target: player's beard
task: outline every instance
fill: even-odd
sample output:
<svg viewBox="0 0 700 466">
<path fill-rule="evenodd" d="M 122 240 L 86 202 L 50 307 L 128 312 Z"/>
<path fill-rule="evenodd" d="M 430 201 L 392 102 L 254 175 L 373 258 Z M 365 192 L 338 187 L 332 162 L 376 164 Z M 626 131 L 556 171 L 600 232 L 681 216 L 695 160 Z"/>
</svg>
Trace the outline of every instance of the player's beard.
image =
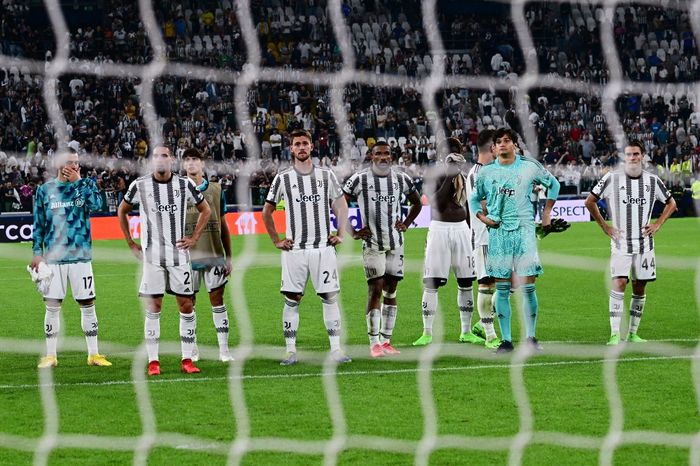
<svg viewBox="0 0 700 466">
<path fill-rule="evenodd" d="M 376 163 L 374 164 L 374 168 L 376 173 L 382 175 L 386 175 L 390 172 L 391 164 L 389 163 L 385 163 L 379 162 L 381 163 Z"/>
<path fill-rule="evenodd" d="M 627 175 L 634 178 L 639 177 L 642 173 L 642 164 L 640 163 L 626 163 L 624 166 L 624 170 Z"/>
<path fill-rule="evenodd" d="M 304 154 L 295 154 L 294 156 L 295 160 L 299 161 L 300 162 L 305 162 L 310 157 L 310 153 L 306 153 Z"/>
</svg>

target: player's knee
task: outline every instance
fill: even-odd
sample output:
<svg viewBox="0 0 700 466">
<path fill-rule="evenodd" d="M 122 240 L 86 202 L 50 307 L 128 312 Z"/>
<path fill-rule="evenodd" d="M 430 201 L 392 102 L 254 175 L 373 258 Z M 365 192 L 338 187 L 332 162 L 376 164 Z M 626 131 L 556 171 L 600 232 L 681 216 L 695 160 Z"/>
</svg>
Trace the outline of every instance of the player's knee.
<svg viewBox="0 0 700 466">
<path fill-rule="evenodd" d="M 382 292 L 384 299 L 395 299 L 396 297 L 396 290 L 395 287 L 393 291 L 386 290 L 386 289 L 382 291 Z"/>
<path fill-rule="evenodd" d="M 60 308 L 62 303 L 62 300 L 50 299 L 45 299 L 45 305 L 54 308 Z"/>
<path fill-rule="evenodd" d="M 494 288 L 495 284 L 495 279 L 492 277 L 483 277 L 485 278 L 478 279 L 477 282 L 479 284 L 479 288 Z"/>
<path fill-rule="evenodd" d="M 299 302 L 299 301 L 292 299 L 288 298 L 290 297 L 285 297 L 284 300 L 285 306 L 298 310 Z"/>
<path fill-rule="evenodd" d="M 286 302 L 287 300 L 292 301 L 297 303 L 297 306 L 301 300 L 303 295 L 302 294 L 292 293 L 283 293 Z"/>
<path fill-rule="evenodd" d="M 86 307 L 91 306 L 95 303 L 94 299 L 89 299 L 87 300 L 76 300 L 79 306 L 82 307 Z"/>
<path fill-rule="evenodd" d="M 323 304 L 333 304 L 337 302 L 338 294 L 337 292 L 333 292 L 331 293 L 324 293 L 319 295 L 321 300 Z"/>
<path fill-rule="evenodd" d="M 458 287 L 461 288 L 470 288 L 472 285 L 473 279 L 471 278 L 457 278 Z"/>
<path fill-rule="evenodd" d="M 447 279 L 443 278 L 429 277 L 423 279 L 423 282 L 426 289 L 431 289 L 436 291 L 440 287 L 445 285 L 447 281 Z"/>
</svg>

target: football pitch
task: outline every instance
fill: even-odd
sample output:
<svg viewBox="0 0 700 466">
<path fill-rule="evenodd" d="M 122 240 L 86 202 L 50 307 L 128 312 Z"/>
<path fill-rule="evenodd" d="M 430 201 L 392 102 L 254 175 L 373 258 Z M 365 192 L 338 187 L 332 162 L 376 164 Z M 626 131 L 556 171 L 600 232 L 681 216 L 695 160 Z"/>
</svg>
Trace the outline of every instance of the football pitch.
<svg viewBox="0 0 700 466">
<path fill-rule="evenodd" d="M 425 461 L 435 465 L 482 464 L 597 464 L 611 459 L 613 464 L 685 464 L 700 457 L 698 398 L 700 391 L 700 367 L 695 350 L 699 336 L 700 224 L 697 219 L 670 219 L 656 238 L 658 280 L 647 287 L 647 301 L 639 333 L 649 343 L 610 349 L 604 345 L 608 335 L 608 242 L 595 223 L 575 224 L 565 234 L 551 235 L 538 243 L 546 272 L 537 282 L 540 311 L 537 332 L 545 350 L 528 358 L 519 353 L 499 357 L 481 347 L 456 343 L 460 332 L 454 277 L 439 294 L 443 330 L 436 335 L 444 344 L 423 350 L 409 346 L 421 333 L 421 270 L 426 230 L 410 230 L 406 235 L 407 276 L 398 287 L 398 318 L 392 342 L 403 352 L 398 358 L 369 359 L 364 311 L 366 295 L 359 242 L 346 241 L 340 250 L 343 327 L 352 363 L 334 369 L 324 363 L 328 342 L 319 301 L 310 288 L 300 306 L 299 365 L 280 368 L 278 361 L 285 351 L 282 337 L 279 254 L 266 236 L 233 237 L 234 273 L 228 285 L 226 300 L 232 324 L 231 348 L 237 350 L 250 349 L 244 365 L 219 363 L 210 307 L 204 293 L 197 304 L 201 375 L 180 375 L 178 319 L 174 299 L 165 298 L 161 326 L 161 377 L 146 380 L 142 309 L 137 298 L 138 265 L 123 241 L 101 241 L 93 246 L 101 351 L 115 364 L 111 368 L 87 367 L 78 307 L 71 299 L 64 302 L 58 368 L 41 374 L 35 367 L 43 348 L 43 304 L 24 268 L 32 256 L 30 245 L 0 245 L 1 360 L 0 387 L 0 464 L 130 464 L 135 461 L 150 464 L 216 465 L 242 458 L 241 464 L 314 465 L 337 456 L 337 464 L 404 465 Z M 516 296 L 513 300 L 515 322 L 513 335 L 520 335 L 520 306 Z"/>
</svg>

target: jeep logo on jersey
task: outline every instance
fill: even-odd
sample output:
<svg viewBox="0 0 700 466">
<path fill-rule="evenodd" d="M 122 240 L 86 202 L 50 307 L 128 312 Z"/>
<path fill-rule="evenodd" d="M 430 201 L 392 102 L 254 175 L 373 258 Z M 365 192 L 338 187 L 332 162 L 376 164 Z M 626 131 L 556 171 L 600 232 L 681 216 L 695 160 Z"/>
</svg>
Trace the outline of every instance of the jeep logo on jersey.
<svg viewBox="0 0 700 466">
<path fill-rule="evenodd" d="M 396 202 L 396 196 L 394 195 L 386 195 L 378 194 L 374 197 L 370 197 L 373 202 L 385 202 L 392 203 Z"/>
<path fill-rule="evenodd" d="M 498 192 L 500 194 L 502 194 L 506 196 L 511 197 L 515 195 L 515 189 L 510 188 L 506 187 L 499 187 Z"/>
<path fill-rule="evenodd" d="M 632 195 L 628 195 L 622 199 L 622 203 L 624 204 L 641 205 L 645 205 L 647 202 L 647 200 L 643 198 L 637 198 L 630 196 Z"/>
<path fill-rule="evenodd" d="M 163 212 L 174 213 L 178 210 L 178 206 L 175 204 L 166 204 L 156 203 L 156 204 L 152 210 L 154 211 L 152 212 Z"/>
<path fill-rule="evenodd" d="M 310 202 L 315 204 L 319 203 L 321 199 L 321 195 L 319 194 L 312 194 L 310 195 L 300 195 L 296 200 L 295 198 L 295 202 Z"/>
</svg>

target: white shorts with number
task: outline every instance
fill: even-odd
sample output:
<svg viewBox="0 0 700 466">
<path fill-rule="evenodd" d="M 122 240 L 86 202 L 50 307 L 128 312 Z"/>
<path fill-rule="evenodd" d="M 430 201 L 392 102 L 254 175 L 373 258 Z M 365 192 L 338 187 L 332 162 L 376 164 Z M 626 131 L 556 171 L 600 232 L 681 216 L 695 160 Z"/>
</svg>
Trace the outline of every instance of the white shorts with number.
<svg viewBox="0 0 700 466">
<path fill-rule="evenodd" d="M 365 275 L 368 281 L 373 279 L 382 277 L 385 275 L 390 275 L 402 279 L 404 275 L 404 254 L 403 247 L 401 246 L 393 250 L 383 251 L 379 251 L 369 248 L 363 248 L 363 260 Z"/>
<path fill-rule="evenodd" d="M 426 241 L 424 272 L 423 278 L 438 278 L 447 279 L 451 269 L 457 278 L 474 278 L 474 260 L 471 243 L 471 232 L 466 222 L 449 222 L 431 221 Z"/>
<path fill-rule="evenodd" d="M 70 283 L 72 293 L 75 300 L 89 300 L 95 298 L 95 288 L 93 272 L 91 262 L 79 262 L 81 263 L 59 264 L 47 264 L 53 275 L 49 287 L 48 292 L 44 295 L 44 299 L 48 299 L 63 300 L 67 293 L 67 284 Z"/>
<path fill-rule="evenodd" d="M 336 252 L 334 247 L 325 247 L 317 249 L 301 249 L 289 251 L 282 251 L 281 261 L 282 265 L 282 281 L 280 291 L 288 293 L 303 294 L 309 277 L 317 294 L 336 292 L 340 290 L 337 268 Z"/>
<path fill-rule="evenodd" d="M 653 250 L 638 254 L 625 254 L 614 250 L 611 255 L 610 266 L 612 278 L 627 278 L 633 280 L 638 280 L 651 281 L 656 280 L 656 271 L 655 252 Z"/>
<path fill-rule="evenodd" d="M 212 266 L 205 269 L 197 270 L 193 270 L 194 293 L 197 293 L 200 289 L 201 282 L 203 281 L 207 292 L 211 292 L 226 285 L 228 280 L 225 271 L 225 266 Z"/>
<path fill-rule="evenodd" d="M 488 255 L 488 245 L 476 245 L 473 252 L 474 262 L 474 266 L 477 280 L 482 280 L 483 278 L 490 277 L 486 271 L 486 262 Z"/>
<path fill-rule="evenodd" d="M 166 292 L 172 294 L 186 296 L 192 296 L 194 293 L 193 276 L 191 266 L 189 263 L 177 266 L 162 266 L 144 262 L 143 265 L 142 276 L 139 291 L 139 296 L 151 296 L 156 297 L 163 296 Z"/>
</svg>

